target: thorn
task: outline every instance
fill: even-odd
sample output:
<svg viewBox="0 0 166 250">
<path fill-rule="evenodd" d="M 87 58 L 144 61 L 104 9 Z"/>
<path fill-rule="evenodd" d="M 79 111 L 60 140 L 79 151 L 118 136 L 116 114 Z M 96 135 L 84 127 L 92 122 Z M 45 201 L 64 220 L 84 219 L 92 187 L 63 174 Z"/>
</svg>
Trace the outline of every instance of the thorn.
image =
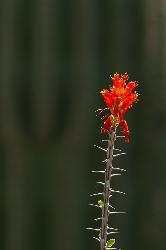
<svg viewBox="0 0 166 250">
<path fill-rule="evenodd" d="M 99 108 L 93 112 L 96 112 L 94 113 L 99 112 L 104 110 L 100 108 Z"/>
<path fill-rule="evenodd" d="M 98 193 L 94 194 L 90 194 L 90 197 L 94 196 L 103 195 L 103 193 Z"/>
<path fill-rule="evenodd" d="M 121 176 L 121 174 L 111 174 L 111 177 L 116 176 Z"/>
<path fill-rule="evenodd" d="M 100 242 L 100 239 L 96 237 L 93 237 L 93 239 L 95 239 Z"/>
<path fill-rule="evenodd" d="M 116 138 L 124 138 L 126 136 L 116 136 Z"/>
<path fill-rule="evenodd" d="M 126 171 L 125 169 L 117 168 L 112 167 L 113 170 L 118 170 L 123 172 L 127 172 Z"/>
<path fill-rule="evenodd" d="M 95 173 L 105 173 L 105 171 L 95 171 L 93 170 L 90 172 Z"/>
<path fill-rule="evenodd" d="M 106 248 L 106 250 L 121 250 L 123 249 L 117 248 Z"/>
<path fill-rule="evenodd" d="M 95 183 L 105 185 L 105 183 L 101 182 L 97 182 Z"/>
<path fill-rule="evenodd" d="M 103 219 L 101 218 L 95 218 L 94 221 L 97 221 Z"/>
<path fill-rule="evenodd" d="M 86 228 L 87 230 L 100 231 L 100 229 L 90 228 Z"/>
<path fill-rule="evenodd" d="M 102 150 L 102 151 L 107 152 L 107 150 L 99 146 L 94 144 L 94 148 L 95 147 Z"/>
<path fill-rule="evenodd" d="M 125 154 L 127 153 L 123 152 L 115 155 L 113 155 L 113 157 L 117 157 L 123 155 L 127 155 Z"/>
<path fill-rule="evenodd" d="M 87 204 L 90 206 L 98 207 L 99 208 L 103 208 L 101 206 L 94 204 Z"/>
<path fill-rule="evenodd" d="M 108 162 L 112 159 L 109 158 L 107 158 L 103 160 L 102 163 Z"/>
<path fill-rule="evenodd" d="M 114 248 L 110 248 L 106 247 L 106 250 L 122 250 L 120 249 Z"/>
<path fill-rule="evenodd" d="M 118 229 L 117 228 L 113 228 L 107 227 L 107 229 L 112 230 L 118 231 Z"/>
<path fill-rule="evenodd" d="M 114 208 L 113 206 L 109 204 L 109 207 L 115 210 L 115 206 Z"/>
<path fill-rule="evenodd" d="M 127 193 L 116 190 L 111 189 L 111 192 L 116 193 L 117 193 L 121 194 L 126 195 L 126 194 Z"/>
<path fill-rule="evenodd" d="M 109 108 L 105 108 L 101 109 L 103 108 L 99 108 L 93 112 L 102 112 L 106 110 L 109 110 Z"/>
<path fill-rule="evenodd" d="M 109 116 L 107 113 L 106 115 L 105 115 L 99 118 L 101 118 L 101 120 L 103 120 Z"/>
<path fill-rule="evenodd" d="M 119 149 L 113 148 L 113 150 L 121 152 L 123 150 Z"/>
<path fill-rule="evenodd" d="M 110 232 L 108 233 L 107 231 L 107 235 L 114 234 L 118 234 L 120 232 Z"/>
<path fill-rule="evenodd" d="M 121 212 L 113 211 L 109 211 L 109 214 L 126 214 L 126 212 Z"/>
</svg>

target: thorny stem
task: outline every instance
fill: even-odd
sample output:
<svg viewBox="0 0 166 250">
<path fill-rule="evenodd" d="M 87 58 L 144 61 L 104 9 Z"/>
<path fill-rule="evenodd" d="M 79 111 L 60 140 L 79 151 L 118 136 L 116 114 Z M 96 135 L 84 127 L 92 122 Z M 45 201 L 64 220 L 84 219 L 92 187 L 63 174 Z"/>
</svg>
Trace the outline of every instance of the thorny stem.
<svg viewBox="0 0 166 250">
<path fill-rule="evenodd" d="M 110 132 L 109 135 L 107 153 L 107 159 L 105 173 L 105 181 L 103 195 L 103 199 L 102 216 L 100 234 L 100 249 L 102 250 L 106 250 L 107 236 L 108 232 L 107 231 L 108 224 L 109 210 L 109 199 L 111 191 L 110 183 L 111 177 L 112 167 L 113 155 L 114 143 L 116 139 L 116 128 Z"/>
</svg>

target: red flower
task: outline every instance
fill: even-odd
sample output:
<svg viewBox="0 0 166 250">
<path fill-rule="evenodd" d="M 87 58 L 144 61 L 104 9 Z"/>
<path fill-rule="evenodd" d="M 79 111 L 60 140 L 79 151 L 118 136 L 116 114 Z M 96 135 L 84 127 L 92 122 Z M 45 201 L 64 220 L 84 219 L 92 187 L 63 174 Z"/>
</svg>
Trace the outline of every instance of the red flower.
<svg viewBox="0 0 166 250">
<path fill-rule="evenodd" d="M 127 84 L 125 83 L 128 79 L 128 75 L 126 72 L 125 74 L 120 76 L 118 73 L 114 74 L 112 78 L 113 84 L 108 91 L 108 89 L 106 89 L 102 90 L 101 93 L 108 109 L 109 109 L 111 114 L 110 115 L 106 120 L 101 130 L 101 132 L 108 132 L 112 129 L 111 128 L 115 127 L 120 123 L 121 126 L 123 130 L 125 137 L 125 138 L 128 142 L 129 139 L 129 131 L 127 123 L 124 119 L 124 115 L 128 109 L 132 107 L 132 104 L 138 100 L 138 94 L 136 91 L 132 93 L 133 89 L 139 84 L 135 81 L 132 81 Z"/>
<path fill-rule="evenodd" d="M 127 124 L 126 120 L 121 120 L 121 122 L 120 123 L 123 130 L 124 136 L 125 136 L 125 140 L 129 142 L 129 134 L 130 132 L 128 128 L 128 124 Z"/>
<path fill-rule="evenodd" d="M 109 116 L 104 123 L 104 125 L 101 129 L 102 132 L 108 132 L 109 131 L 111 126 L 112 126 L 112 122 L 110 116 Z"/>
</svg>

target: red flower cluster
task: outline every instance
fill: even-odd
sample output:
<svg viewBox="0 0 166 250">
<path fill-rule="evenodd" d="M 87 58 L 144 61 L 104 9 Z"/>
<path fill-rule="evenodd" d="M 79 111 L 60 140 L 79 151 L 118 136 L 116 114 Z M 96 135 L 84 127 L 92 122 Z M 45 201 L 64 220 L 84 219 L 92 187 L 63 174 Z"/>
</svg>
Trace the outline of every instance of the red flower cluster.
<svg viewBox="0 0 166 250">
<path fill-rule="evenodd" d="M 101 128 L 101 132 L 108 132 L 113 128 L 114 128 L 120 124 L 123 130 L 126 141 L 129 141 L 129 131 L 127 123 L 124 119 L 124 115 L 129 108 L 131 108 L 132 104 L 138 100 L 138 94 L 136 91 L 132 93 L 132 91 L 138 84 L 138 83 L 134 81 L 135 82 L 132 81 L 127 84 L 125 83 L 128 79 L 128 75 L 126 72 L 125 74 L 120 76 L 117 72 L 116 74 L 114 74 L 112 78 L 113 84 L 110 88 L 109 90 L 105 89 L 100 92 L 102 95 L 108 109 L 109 109 L 111 113 L 107 118 L 104 123 L 103 127 Z"/>
</svg>

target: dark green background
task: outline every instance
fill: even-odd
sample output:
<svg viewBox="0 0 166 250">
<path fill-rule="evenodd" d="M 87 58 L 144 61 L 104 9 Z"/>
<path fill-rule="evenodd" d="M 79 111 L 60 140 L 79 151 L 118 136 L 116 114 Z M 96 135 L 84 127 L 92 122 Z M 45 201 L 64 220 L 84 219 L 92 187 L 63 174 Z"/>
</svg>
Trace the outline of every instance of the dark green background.
<svg viewBox="0 0 166 250">
<path fill-rule="evenodd" d="M 127 156 L 115 161 L 116 166 L 128 169 L 127 173 L 122 177 L 115 177 L 112 184 L 114 188 L 119 189 L 128 193 L 127 198 L 116 195 L 113 199 L 113 204 L 118 210 L 127 211 L 126 215 L 115 215 L 111 220 L 111 225 L 120 227 L 120 233 L 117 237 L 117 245 L 125 250 L 165 250 L 166 215 L 166 105 L 166 1 L 135 0 L 60 0 L 0 0 L 0 170 L 0 250 L 99 250 L 98 242 L 92 239 L 92 233 L 84 229 L 95 225 L 92 219 L 99 215 L 97 209 L 87 206 L 91 201 L 88 194 L 102 189 L 95 182 L 101 178 L 91 174 L 90 170 L 103 168 L 101 161 L 105 157 L 103 153 L 93 148 L 93 144 L 101 144 L 100 122 L 95 116 L 94 110 L 99 107 L 104 107 L 99 91 L 111 82 L 109 75 L 117 71 L 123 73 L 127 71 L 130 76 L 130 80 L 139 80 L 139 86 L 140 100 L 126 116 L 131 132 L 131 141 L 128 145 L 122 141 L 117 143 L 127 151 Z"/>
</svg>

